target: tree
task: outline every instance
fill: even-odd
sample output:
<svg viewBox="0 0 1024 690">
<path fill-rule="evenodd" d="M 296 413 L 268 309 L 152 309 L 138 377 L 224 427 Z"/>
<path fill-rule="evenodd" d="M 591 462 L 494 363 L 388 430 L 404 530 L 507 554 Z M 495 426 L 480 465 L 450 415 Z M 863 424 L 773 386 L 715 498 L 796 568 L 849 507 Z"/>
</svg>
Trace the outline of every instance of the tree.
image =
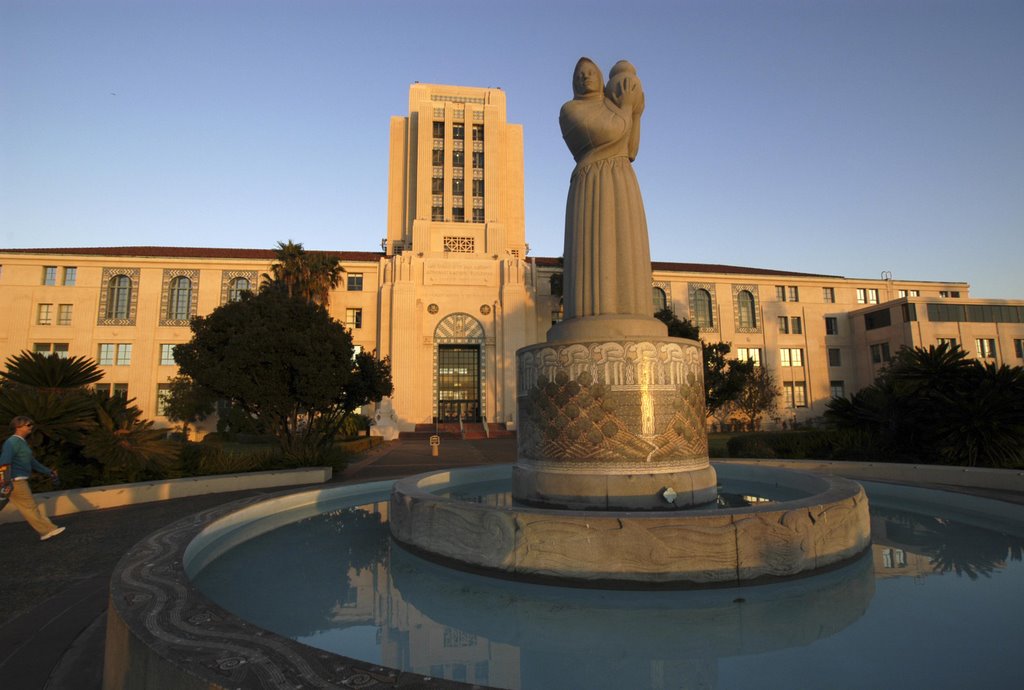
<svg viewBox="0 0 1024 690">
<path fill-rule="evenodd" d="M 752 367 L 751 371 L 741 392 L 735 401 L 736 408 L 747 418 L 749 430 L 755 430 L 759 427 L 761 418 L 766 415 L 774 419 L 777 415 L 779 390 L 774 376 L 766 367 Z"/>
<path fill-rule="evenodd" d="M 171 422 L 180 422 L 182 434 L 187 440 L 189 432 L 189 426 L 200 422 L 213 413 L 216 406 L 217 396 L 206 389 L 198 385 L 188 377 L 179 375 L 169 380 L 169 392 L 164 404 L 164 414 Z"/>
<path fill-rule="evenodd" d="M 668 336 L 693 340 L 699 340 L 699 328 L 686 319 L 679 319 L 671 308 L 667 307 L 654 314 L 655 317 L 665 323 L 668 328 Z"/>
<path fill-rule="evenodd" d="M 280 290 L 289 296 L 309 301 L 326 306 L 329 302 L 329 292 L 339 285 L 343 272 L 338 255 L 320 252 L 316 253 L 307 252 L 301 244 L 289 240 L 285 243 L 280 241 L 275 251 L 276 261 L 271 267 L 270 275 L 264 275 L 263 289 Z"/>
<path fill-rule="evenodd" d="M 343 325 L 332 319 L 323 306 L 276 290 L 264 290 L 256 295 L 243 295 L 239 301 L 224 304 L 205 317 L 196 317 L 191 324 L 193 340 L 174 349 L 181 373 L 212 394 L 222 398 L 257 420 L 265 431 L 275 436 L 286 454 L 298 461 L 318 460 L 330 449 L 343 421 L 356 408 L 392 393 L 390 364 L 368 353 L 353 357 L 352 337 Z"/>
<path fill-rule="evenodd" d="M 29 415 L 37 425 L 28 440 L 41 461 L 60 470 L 66 486 L 90 485 L 97 477 L 107 481 L 136 481 L 147 472 L 160 473 L 176 455 L 176 450 L 163 440 L 163 432 L 152 428 L 152 423 L 141 419 L 141 411 L 124 397 L 101 394 L 88 386 L 103 379 L 103 372 L 92 359 L 81 357 L 64 358 L 26 351 L 9 358 L 0 393 L 0 418 L 9 419 L 16 415 Z"/>
<path fill-rule="evenodd" d="M 752 361 L 729 359 L 725 356 L 731 352 L 731 344 L 723 342 L 716 343 L 703 343 L 703 354 L 706 415 L 710 417 L 716 416 L 721 412 L 723 407 L 731 408 L 748 385 L 755 367 Z"/>
<path fill-rule="evenodd" d="M 1024 368 L 1001 366 L 970 359 L 962 349 L 943 344 L 926 348 L 903 349 L 872 384 L 850 398 L 830 401 L 825 416 L 835 427 L 855 432 L 868 443 L 874 454 L 894 461 L 1011 467 L 1024 463 Z"/>
</svg>

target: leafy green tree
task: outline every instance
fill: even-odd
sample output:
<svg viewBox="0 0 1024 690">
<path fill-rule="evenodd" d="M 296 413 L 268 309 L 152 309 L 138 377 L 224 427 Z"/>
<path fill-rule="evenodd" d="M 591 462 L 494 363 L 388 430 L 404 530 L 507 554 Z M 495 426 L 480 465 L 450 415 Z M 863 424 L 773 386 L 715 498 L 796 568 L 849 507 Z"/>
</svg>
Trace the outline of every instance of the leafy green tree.
<svg viewBox="0 0 1024 690">
<path fill-rule="evenodd" d="M 731 344 L 723 342 L 716 343 L 703 343 L 704 383 L 705 387 L 706 416 L 716 418 L 725 407 L 732 408 L 750 382 L 755 367 L 752 361 L 746 360 L 727 359 L 727 355 L 731 352 Z"/>
<path fill-rule="evenodd" d="M 218 397 L 208 390 L 198 385 L 188 377 L 179 375 L 169 380 L 169 392 L 164 407 L 165 416 L 171 421 L 181 423 L 181 429 L 183 437 L 188 438 L 190 424 L 198 424 L 212 414 L 215 410 Z"/>
<path fill-rule="evenodd" d="M 693 340 L 699 340 L 699 328 L 687 319 L 679 319 L 671 308 L 666 307 L 653 315 L 668 326 L 668 336 Z"/>
<path fill-rule="evenodd" d="M 285 242 L 279 242 L 275 249 L 276 261 L 271 267 L 270 275 L 264 275 L 263 289 L 280 290 L 289 296 L 309 301 L 326 306 L 329 302 L 330 291 L 339 285 L 344 270 L 340 264 L 340 258 L 335 254 L 320 252 L 309 252 L 304 249 L 302 244 L 289 240 Z"/>
<path fill-rule="evenodd" d="M 41 461 L 58 469 L 66 486 L 89 485 L 97 481 L 135 481 L 147 473 L 158 476 L 176 456 L 176 450 L 163 440 L 163 431 L 151 429 L 151 422 L 142 420 L 140 410 L 123 397 L 102 395 L 88 386 L 103 379 L 103 371 L 90 358 L 76 357 L 65 358 L 37 353 L 23 352 L 8 359 L 0 388 L 0 419 L 9 419 L 17 415 L 28 415 L 37 423 L 28 441 Z"/>
<path fill-rule="evenodd" d="M 302 298 L 290 297 L 280 290 L 265 290 L 256 295 L 243 295 L 239 301 L 223 305 L 205 317 L 197 317 L 191 322 L 192 340 L 175 348 L 175 359 L 182 373 L 214 395 L 225 400 L 258 421 L 264 430 L 277 438 L 285 455 L 302 462 L 321 459 L 330 449 L 346 416 L 358 407 L 391 394 L 390 365 L 368 354 L 353 357 L 352 338 L 344 326 L 331 318 L 324 307 Z"/>
<path fill-rule="evenodd" d="M 747 419 L 748 428 L 753 431 L 759 428 L 762 417 L 777 418 L 779 388 L 774 376 L 766 367 L 752 367 L 745 384 L 735 402 L 735 406 Z"/>
<path fill-rule="evenodd" d="M 942 344 L 925 348 L 903 349 L 872 385 L 861 390 L 850 398 L 830 401 L 825 416 L 836 427 L 857 432 L 856 438 L 866 440 L 877 457 L 899 462 L 942 463 L 999 467 L 1017 467 L 1024 463 L 1024 368 L 1000 366 L 971 359 L 962 349 Z"/>
</svg>

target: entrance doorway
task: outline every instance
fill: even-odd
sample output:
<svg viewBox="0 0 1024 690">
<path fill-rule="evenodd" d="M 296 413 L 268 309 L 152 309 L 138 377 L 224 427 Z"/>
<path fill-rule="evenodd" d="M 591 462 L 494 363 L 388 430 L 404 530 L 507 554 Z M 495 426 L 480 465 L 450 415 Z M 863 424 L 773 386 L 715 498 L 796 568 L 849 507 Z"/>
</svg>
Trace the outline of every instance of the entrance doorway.
<svg viewBox="0 0 1024 690">
<path fill-rule="evenodd" d="M 444 422 L 477 422 L 481 421 L 480 372 L 480 345 L 457 344 L 457 345 L 438 345 L 437 400 L 437 422 Z"/>
</svg>

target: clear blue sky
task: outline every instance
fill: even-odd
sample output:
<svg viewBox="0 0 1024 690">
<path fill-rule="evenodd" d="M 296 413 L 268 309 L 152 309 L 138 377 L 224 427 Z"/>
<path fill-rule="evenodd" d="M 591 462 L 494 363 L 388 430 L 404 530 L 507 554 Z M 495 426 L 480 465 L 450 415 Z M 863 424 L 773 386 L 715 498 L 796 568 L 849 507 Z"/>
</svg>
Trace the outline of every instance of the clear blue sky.
<svg viewBox="0 0 1024 690">
<path fill-rule="evenodd" d="M 976 296 L 1024 299 L 1024 1 L 764 0 L 575 2 L 224 0 L 0 0 L 0 247 L 125 245 L 270 247 L 288 237 L 315 249 L 378 250 L 385 232 L 389 116 L 406 114 L 408 86 L 414 81 L 500 87 L 507 92 L 510 121 L 524 125 L 527 233 L 532 255 L 560 256 L 565 195 L 572 162 L 558 131 L 557 110 L 571 95 L 571 71 L 578 56 L 589 55 L 606 70 L 620 57 L 633 61 L 645 86 L 647 103 L 638 162 L 655 260 L 708 262 L 874 278 L 887 269 L 896 279 L 967 280 Z"/>
</svg>

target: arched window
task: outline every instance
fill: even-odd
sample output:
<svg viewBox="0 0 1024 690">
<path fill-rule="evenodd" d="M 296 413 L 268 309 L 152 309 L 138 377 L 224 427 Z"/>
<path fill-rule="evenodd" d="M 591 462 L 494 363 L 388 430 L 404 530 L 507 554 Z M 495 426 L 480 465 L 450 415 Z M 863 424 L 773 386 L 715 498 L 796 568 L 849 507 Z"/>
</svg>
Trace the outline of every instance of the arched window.
<svg viewBox="0 0 1024 690">
<path fill-rule="evenodd" d="M 171 320 L 186 320 L 190 317 L 190 313 L 192 289 L 192 281 L 188 278 L 184 276 L 179 276 L 171 279 L 168 290 L 169 294 L 167 314 L 167 318 Z"/>
<path fill-rule="evenodd" d="M 695 324 L 698 328 L 714 328 L 714 318 L 712 304 L 712 299 L 709 291 L 702 289 L 698 289 L 694 291 L 693 301 L 694 299 L 693 308 Z"/>
<path fill-rule="evenodd" d="M 247 292 L 251 291 L 251 284 L 248 278 L 242 277 L 236 277 L 230 281 L 228 292 L 228 301 L 231 302 L 239 301 L 243 292 Z"/>
<path fill-rule="evenodd" d="M 757 328 L 757 321 L 754 299 L 751 293 L 746 290 L 741 290 L 737 295 L 739 323 L 739 327 L 744 328 Z"/>
<path fill-rule="evenodd" d="M 652 299 L 654 312 L 655 314 L 667 308 L 667 297 L 665 292 L 662 288 L 654 286 L 656 287 L 652 287 Z"/>
<path fill-rule="evenodd" d="M 116 275 L 109 280 L 108 287 L 108 294 L 106 314 L 106 318 L 119 319 L 128 319 L 130 314 L 131 294 L 131 281 L 129 277 L 125 275 Z"/>
</svg>

